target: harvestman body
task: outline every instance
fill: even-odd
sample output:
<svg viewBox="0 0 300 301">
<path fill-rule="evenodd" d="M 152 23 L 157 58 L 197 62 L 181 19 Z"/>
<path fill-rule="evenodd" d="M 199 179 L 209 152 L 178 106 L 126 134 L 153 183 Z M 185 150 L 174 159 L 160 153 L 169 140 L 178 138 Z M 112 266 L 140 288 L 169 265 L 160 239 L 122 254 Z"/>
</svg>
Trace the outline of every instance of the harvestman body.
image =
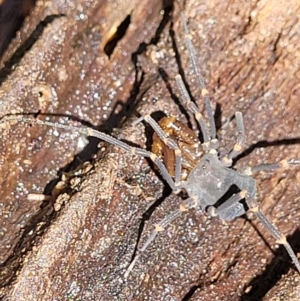
<svg viewBox="0 0 300 301">
<path fill-rule="evenodd" d="M 195 104 L 191 101 L 180 75 L 176 75 L 176 81 L 182 95 L 182 103 L 194 114 L 202 132 L 203 140 L 201 144 L 204 153 L 185 180 L 181 180 L 182 170 L 182 150 L 178 145 L 160 126 L 149 114 L 136 120 L 135 124 L 143 120 L 149 123 L 157 135 L 175 154 L 175 171 L 173 177 L 157 154 L 143 149 L 133 147 L 113 137 L 90 128 L 71 126 L 28 118 L 21 118 L 22 121 L 75 131 L 88 136 L 96 137 L 123 149 L 131 154 L 150 158 L 158 168 L 162 176 L 175 193 L 184 189 L 189 197 L 181 203 L 180 207 L 158 223 L 152 233 L 144 244 L 139 250 L 125 273 L 125 277 L 128 277 L 140 255 L 154 239 L 156 235 L 184 212 L 192 208 L 213 216 L 219 216 L 222 220 L 229 221 L 244 214 L 249 210 L 253 211 L 265 227 L 279 243 L 283 245 L 289 254 L 299 273 L 300 273 L 300 263 L 287 240 L 259 209 L 256 199 L 256 183 L 251 175 L 255 172 L 263 170 L 273 170 L 300 163 L 300 159 L 284 160 L 274 164 L 264 164 L 249 168 L 244 172 L 238 172 L 232 168 L 232 160 L 240 154 L 245 140 L 245 134 L 242 113 L 236 112 L 235 116 L 238 129 L 236 143 L 230 152 L 221 159 L 218 153 L 218 140 L 216 136 L 216 128 L 209 96 L 197 63 L 194 47 L 188 33 L 188 29 L 185 16 L 181 13 L 185 34 L 185 40 L 191 62 L 203 96 L 209 127 Z M 238 187 L 239 192 L 233 194 L 221 204 L 217 202 L 229 191 L 232 186 Z M 18 118 L 7 118 L 13 120 Z"/>
</svg>

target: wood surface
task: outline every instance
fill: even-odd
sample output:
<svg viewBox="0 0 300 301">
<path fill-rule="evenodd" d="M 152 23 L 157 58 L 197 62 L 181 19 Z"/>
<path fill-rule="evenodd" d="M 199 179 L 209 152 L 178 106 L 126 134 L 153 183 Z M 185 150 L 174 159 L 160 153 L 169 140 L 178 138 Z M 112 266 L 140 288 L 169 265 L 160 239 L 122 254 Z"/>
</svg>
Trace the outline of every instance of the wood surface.
<svg viewBox="0 0 300 301">
<path fill-rule="evenodd" d="M 17 122 L 1 122 L 0 183 L 1 189 L 0 214 L 0 297 L 4 300 L 203 300 L 300 300 L 299 276 L 284 249 L 277 246 L 272 237 L 252 215 L 226 223 L 193 210 L 177 220 L 150 245 L 138 262 L 127 280 L 123 276 L 138 246 L 143 243 L 156 223 L 179 205 L 181 198 L 171 193 L 149 161 L 133 156 L 105 143 L 90 138 L 86 147 L 82 149 L 83 138 L 77 133 Z M 154 118 L 168 113 L 193 127 L 194 121 L 179 104 L 179 93 L 174 80 L 176 74 L 182 73 L 199 108 L 203 110 L 201 91 L 197 85 L 188 59 L 178 3 L 170 1 L 79 1 L 38 1 L 2 57 L 0 64 L 0 115 L 35 113 L 38 118 L 78 125 L 89 125 L 135 145 L 150 149 L 152 132 L 142 124 L 132 127 L 131 123 L 140 115 L 153 113 Z M 300 157 L 300 106 L 299 102 L 300 88 L 300 4 L 298 0 L 278 1 L 209 1 L 191 0 L 181 4 L 188 20 L 190 32 L 215 110 L 222 153 L 230 149 L 234 143 L 236 129 L 233 117 L 236 111 L 243 112 L 247 137 L 245 151 L 235 163 L 235 168 L 286 159 Z M 260 208 L 287 237 L 296 253 L 300 251 L 300 166 L 256 175 Z M 115 46 L 110 43 L 120 25 L 127 30 Z M 47 200 L 28 200 L 28 194 L 54 195 Z M 57 192 L 52 189 L 64 178 L 66 187 Z M 74 170 L 69 177 L 62 178 L 62 172 Z"/>
</svg>

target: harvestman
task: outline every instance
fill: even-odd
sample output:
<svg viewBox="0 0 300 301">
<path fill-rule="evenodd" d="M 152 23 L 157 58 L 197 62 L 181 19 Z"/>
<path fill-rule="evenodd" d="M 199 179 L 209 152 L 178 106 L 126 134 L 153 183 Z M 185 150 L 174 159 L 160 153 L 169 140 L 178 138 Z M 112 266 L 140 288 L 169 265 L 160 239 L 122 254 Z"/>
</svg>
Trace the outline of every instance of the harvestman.
<svg viewBox="0 0 300 301">
<path fill-rule="evenodd" d="M 186 19 L 182 11 L 181 16 L 185 34 L 185 42 L 198 83 L 201 89 L 208 121 L 208 126 L 198 108 L 191 100 L 180 75 L 176 75 L 176 82 L 182 94 L 182 103 L 195 117 L 201 130 L 203 139 L 201 146 L 205 152 L 185 180 L 181 180 L 182 168 L 182 151 L 174 139 L 170 138 L 153 118 L 149 115 L 144 116 L 133 122 L 136 124 L 144 120 L 150 125 L 158 136 L 175 154 L 175 168 L 174 177 L 171 176 L 163 162 L 157 155 L 144 149 L 133 147 L 109 135 L 87 127 L 77 127 L 28 118 L 21 118 L 22 121 L 75 131 L 84 135 L 98 138 L 123 149 L 131 154 L 150 158 L 156 165 L 164 179 L 175 193 L 185 189 L 189 197 L 182 202 L 178 209 L 167 216 L 156 225 L 153 231 L 144 244 L 137 252 L 135 257 L 130 264 L 125 274 L 128 277 L 138 259 L 148 246 L 155 238 L 158 232 L 160 232 L 185 211 L 194 208 L 211 216 L 218 216 L 225 221 L 230 221 L 244 214 L 249 210 L 254 212 L 265 228 L 269 231 L 279 244 L 283 244 L 300 274 L 300 264 L 294 252 L 284 236 L 280 232 L 259 209 L 256 199 L 256 183 L 252 176 L 253 173 L 264 170 L 273 170 L 299 164 L 300 159 L 285 160 L 272 164 L 263 164 L 247 168 L 244 172 L 239 172 L 232 168 L 233 159 L 242 152 L 242 148 L 246 138 L 245 133 L 242 112 L 236 112 L 235 117 L 237 125 L 237 135 L 236 142 L 231 151 L 220 159 L 218 152 L 219 143 L 216 134 L 216 128 L 213 111 L 208 93 L 196 59 L 195 51 L 188 30 Z M 234 184 L 240 191 L 233 194 L 221 204 L 217 203 L 230 189 Z M 8 120 L 14 120 L 19 119 L 9 117 Z"/>
</svg>

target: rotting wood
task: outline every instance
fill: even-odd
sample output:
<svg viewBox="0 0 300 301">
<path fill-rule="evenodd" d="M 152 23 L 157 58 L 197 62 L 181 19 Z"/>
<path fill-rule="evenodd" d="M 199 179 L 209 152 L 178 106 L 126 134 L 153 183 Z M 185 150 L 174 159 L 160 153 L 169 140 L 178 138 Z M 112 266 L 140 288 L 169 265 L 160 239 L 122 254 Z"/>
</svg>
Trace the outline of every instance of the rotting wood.
<svg viewBox="0 0 300 301">
<path fill-rule="evenodd" d="M 118 150 L 110 148 L 112 158 L 98 164 L 82 184 L 80 191 L 70 198 L 64 194 L 66 205 L 56 217 L 52 215 L 40 218 L 39 223 L 51 221 L 46 234 L 25 245 L 36 247 L 25 256 L 18 255 L 16 262 L 22 261 L 24 266 L 13 283 L 3 289 L 4 300 L 28 300 L 29 290 L 35 300 L 66 299 L 70 297 L 86 300 L 165 300 L 169 298 L 191 300 L 256 300 L 263 297 L 276 283 L 276 274 L 293 268 L 283 250 L 272 252 L 266 243 L 250 223 L 240 219 L 227 224 L 191 212 L 158 238 L 145 254 L 127 282 L 123 283 L 123 276 L 133 252 L 141 216 L 149 205 L 147 197 L 160 198 L 162 186 L 143 160 L 132 161 L 131 157 Z M 239 166 L 299 156 L 299 134 L 299 70 L 298 65 L 299 44 L 298 17 L 300 8 L 297 1 L 270 1 L 249 3 L 217 1 L 189 1 L 185 8 L 193 37 L 213 101 L 220 105 L 221 116 L 231 116 L 237 109 L 244 113 L 248 147 L 260 141 L 279 141 L 274 145 L 261 149 L 262 144 L 237 162 Z M 84 112 L 80 118 L 100 125 L 106 103 L 84 102 L 90 82 L 94 80 L 94 92 L 101 96 L 101 100 L 107 100 L 116 89 L 116 82 L 121 85 L 113 99 L 127 101 L 134 85 L 134 71 L 125 72 L 126 66 L 122 58 L 129 64 L 131 55 L 142 41 L 150 41 L 161 19 L 158 6 L 146 17 L 138 11 L 144 11 L 145 3 L 137 3 L 134 10 L 127 10 L 128 3 L 124 0 L 125 9 L 110 19 L 112 24 L 119 24 L 131 12 L 132 31 L 122 39 L 110 61 L 104 55 L 99 45 L 106 28 L 100 21 L 102 13 L 113 15 L 109 5 L 103 2 L 102 6 L 87 13 L 91 21 L 80 22 L 71 17 L 79 11 L 63 9 L 55 2 L 47 10 L 37 6 L 33 14 L 36 25 L 27 19 L 19 39 L 26 39 L 41 20 L 50 15 L 59 16 L 46 26 L 40 38 L 22 59 L 23 66 L 18 67 L 1 85 L 1 114 L 37 111 L 41 102 L 33 92 L 38 77 L 41 85 L 49 85 L 55 89 L 58 98 L 42 107 L 43 113 Z M 66 139 L 45 135 L 50 129 L 30 128 L 18 124 L 2 131 L 1 154 L 4 158 L 1 173 L 3 192 L 2 202 L 8 200 L 10 217 L 9 221 L 16 230 L 5 235 L 5 239 L 12 237 L 19 241 L 18 224 L 26 225 L 33 215 L 40 216 L 39 204 L 30 204 L 30 211 L 26 211 L 26 189 L 32 191 L 32 184 L 42 188 L 55 177 L 56 170 L 69 162 L 76 148 L 74 132 Z M 300 219 L 299 186 L 299 169 L 295 168 L 284 173 L 264 174 L 259 178 L 259 199 L 262 209 L 285 234 L 291 234 L 290 240 L 296 252 L 300 250 L 298 225 Z M 176 90 L 173 78 L 178 71 L 167 25 L 157 45 L 152 45 L 138 59 L 145 74 L 144 87 L 160 67 L 168 73 L 174 94 Z M 184 115 L 179 113 L 163 80 L 159 77 L 156 82 L 139 101 L 138 110 L 141 114 L 162 110 L 174 114 L 184 121 Z M 167 200 L 155 211 L 142 234 L 141 242 L 145 239 L 153 224 L 175 208 L 179 199 Z M 178 49 L 183 69 L 189 71 L 183 46 L 181 24 L 178 20 L 178 8 L 175 4 L 173 29 L 179 45 Z M 145 132 L 142 125 L 134 129 L 127 125 L 119 135 L 126 140 L 135 142 L 145 147 Z M 233 142 L 236 127 L 232 124 L 218 132 L 225 146 Z M 140 185 L 146 195 L 138 195 L 121 182 L 108 180 L 104 175 L 111 175 L 114 180 L 117 174 L 133 187 Z M 73 41 L 72 47 L 50 47 L 54 32 L 65 45 Z M 18 206 L 16 184 L 25 183 L 23 200 Z M 187 74 L 187 79 L 196 100 L 200 100 L 199 91 L 193 84 L 193 77 Z M 0 275 L 9 275 L 18 265 L 4 265 Z M 274 250 L 274 240 L 263 230 L 262 235 Z M 108 185 L 112 191 L 104 199 L 101 185 Z M 60 250 L 52 249 L 46 245 L 54 246 L 59 242 Z M 26 58 L 33 74 L 27 73 Z M 44 58 L 38 61 L 38 53 L 45 53 Z M 57 81 L 63 75 L 68 75 L 65 81 Z M 3 261 L 10 256 L 2 251 Z M 19 47 L 11 46 L 11 54 Z M 91 22 L 95 31 L 88 29 Z M 48 208 L 45 213 L 51 212 L 51 203 Z M 4 241 L 3 245 L 15 243 Z M 260 231 L 260 225 L 253 221 Z"/>
</svg>

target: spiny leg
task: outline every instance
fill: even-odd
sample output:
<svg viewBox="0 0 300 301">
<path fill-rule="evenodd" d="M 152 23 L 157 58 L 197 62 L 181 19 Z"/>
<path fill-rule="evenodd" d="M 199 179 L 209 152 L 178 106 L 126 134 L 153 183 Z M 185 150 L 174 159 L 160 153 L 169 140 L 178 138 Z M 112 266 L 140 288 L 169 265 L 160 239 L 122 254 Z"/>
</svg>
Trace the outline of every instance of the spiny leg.
<svg viewBox="0 0 300 301">
<path fill-rule="evenodd" d="M 132 262 L 131 262 L 124 275 L 125 278 L 127 278 L 134 267 L 135 264 L 140 257 L 141 255 L 155 238 L 158 233 L 163 231 L 170 223 L 178 217 L 184 212 L 188 210 L 197 206 L 197 202 L 192 198 L 188 198 L 182 202 L 177 210 L 171 213 L 162 220 L 157 224 L 156 223 L 155 228 L 150 235 L 146 241 L 143 245 L 137 252 Z"/>
<path fill-rule="evenodd" d="M 200 87 L 202 91 L 201 93 L 204 100 L 205 107 L 209 122 L 210 128 L 210 137 L 213 141 L 216 137 L 216 127 L 214 118 L 214 114 L 212 108 L 209 95 L 205 83 L 203 76 L 201 74 L 199 66 L 197 62 L 196 54 L 192 41 L 190 37 L 186 18 L 182 10 L 181 11 L 181 18 L 185 33 L 185 42 L 193 68 L 194 71 L 196 75 L 196 78 Z"/>
<path fill-rule="evenodd" d="M 133 155 L 138 155 L 138 156 L 150 158 L 153 162 L 158 168 L 162 176 L 170 186 L 172 190 L 177 190 L 181 188 L 175 184 L 172 178 L 168 172 L 162 161 L 153 153 L 141 148 L 132 147 L 129 145 L 111 136 L 99 131 L 86 127 L 78 127 L 51 122 L 47 121 L 43 121 L 39 119 L 24 118 L 13 118 L 9 117 L 5 120 L 16 120 L 27 123 L 36 123 L 42 125 L 74 131 L 78 133 L 82 134 L 86 136 L 95 137 L 102 140 L 121 148 L 122 149 Z"/>
<path fill-rule="evenodd" d="M 242 148 L 245 142 L 246 138 L 245 131 L 244 127 L 243 116 L 241 112 L 237 112 L 236 111 L 235 116 L 237 127 L 237 135 L 236 142 L 231 151 L 226 155 L 222 158 L 222 163 L 226 166 L 231 166 L 232 164 L 232 160 L 240 154 L 242 150 Z"/>
<path fill-rule="evenodd" d="M 250 210 L 255 213 L 258 218 L 263 225 L 271 234 L 276 240 L 276 242 L 283 245 L 296 267 L 299 273 L 300 273 L 300 264 L 298 260 L 296 255 L 287 241 L 285 236 L 280 232 L 276 226 L 272 224 L 269 220 L 259 209 L 258 203 L 257 203 L 255 199 L 251 198 L 252 199 L 246 198 L 246 202 Z"/>
<path fill-rule="evenodd" d="M 180 148 L 178 146 L 174 140 L 169 137 L 167 137 L 165 133 L 159 125 L 150 115 L 146 115 L 141 117 L 132 123 L 135 125 L 143 120 L 144 120 L 149 124 L 159 137 L 170 149 L 174 150 L 175 156 L 175 178 L 174 176 L 175 181 L 175 185 L 178 186 L 180 181 L 182 168 L 182 156 Z"/>
</svg>

